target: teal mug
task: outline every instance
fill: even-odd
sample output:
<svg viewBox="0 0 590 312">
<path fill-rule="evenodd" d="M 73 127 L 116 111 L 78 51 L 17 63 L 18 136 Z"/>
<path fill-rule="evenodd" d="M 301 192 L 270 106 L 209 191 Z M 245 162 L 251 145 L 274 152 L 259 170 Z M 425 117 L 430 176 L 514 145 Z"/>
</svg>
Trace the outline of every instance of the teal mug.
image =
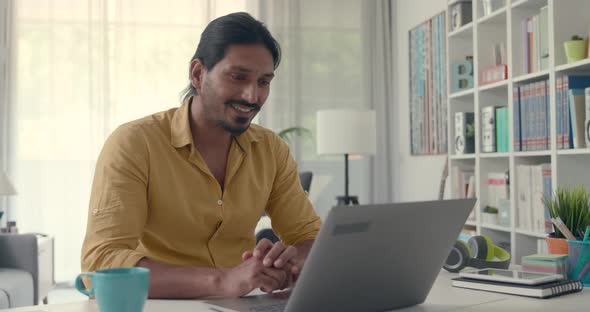
<svg viewBox="0 0 590 312">
<path fill-rule="evenodd" d="M 76 289 L 87 296 L 95 296 L 100 312 L 141 312 L 148 295 L 149 283 L 149 270 L 145 268 L 134 267 L 132 268 L 119 268 L 100 270 L 93 272 L 79 274 L 76 279 Z M 92 284 L 92 288 L 86 289 L 82 281 L 84 276 L 88 277 Z"/>
</svg>

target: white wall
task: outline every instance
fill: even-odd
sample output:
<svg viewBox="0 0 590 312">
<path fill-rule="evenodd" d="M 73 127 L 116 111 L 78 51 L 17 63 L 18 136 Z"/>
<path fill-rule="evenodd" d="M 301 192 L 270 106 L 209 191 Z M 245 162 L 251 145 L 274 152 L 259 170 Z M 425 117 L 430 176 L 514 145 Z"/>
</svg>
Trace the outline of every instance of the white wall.
<svg viewBox="0 0 590 312">
<path fill-rule="evenodd" d="M 395 46 L 397 54 L 396 66 L 397 96 L 395 100 L 395 105 L 399 105 L 398 113 L 399 130 L 397 140 L 400 162 L 397 166 L 399 171 L 399 189 L 395 190 L 397 195 L 397 201 L 410 201 L 431 200 L 437 198 L 440 178 L 446 156 L 411 156 L 410 151 L 409 91 L 409 67 L 408 32 L 417 25 L 439 13 L 445 10 L 447 1 L 443 0 L 396 0 L 393 14 L 397 33 Z"/>
</svg>

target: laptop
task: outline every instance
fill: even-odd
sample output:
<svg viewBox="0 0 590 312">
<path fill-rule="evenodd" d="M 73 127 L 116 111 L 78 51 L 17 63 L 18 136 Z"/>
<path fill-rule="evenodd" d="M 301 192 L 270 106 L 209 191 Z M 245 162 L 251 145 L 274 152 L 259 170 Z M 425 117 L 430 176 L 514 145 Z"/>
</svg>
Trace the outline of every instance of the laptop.
<svg viewBox="0 0 590 312">
<path fill-rule="evenodd" d="M 424 302 L 451 248 L 475 203 L 475 199 L 450 200 L 372 205 L 339 206 L 332 208 L 322 226 L 295 287 L 291 291 L 237 298 L 227 298 L 208 300 L 212 311 L 284 311 L 289 312 L 312 311 L 385 311 L 415 305 Z"/>
</svg>

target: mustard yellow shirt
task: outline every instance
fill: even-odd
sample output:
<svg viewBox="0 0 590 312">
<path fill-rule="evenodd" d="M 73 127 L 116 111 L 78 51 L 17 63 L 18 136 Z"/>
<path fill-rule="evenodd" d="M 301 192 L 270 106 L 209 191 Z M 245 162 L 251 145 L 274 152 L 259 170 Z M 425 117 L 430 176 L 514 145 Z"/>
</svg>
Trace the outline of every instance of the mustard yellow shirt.
<svg viewBox="0 0 590 312">
<path fill-rule="evenodd" d="M 97 162 L 90 201 L 87 230 L 82 250 L 82 271 L 92 271 L 105 268 L 134 266 L 142 257 L 168 264 L 216 267 L 231 267 L 240 263 L 242 253 L 255 247 L 254 229 L 263 211 L 271 218 L 273 229 L 286 244 L 292 245 L 305 240 L 314 239 L 319 231 L 320 221 L 300 184 L 296 163 L 290 155 L 288 146 L 270 130 L 253 124 L 232 142 L 228 158 L 224 191 L 211 173 L 192 141 L 189 119 L 189 102 L 181 106 L 125 124 L 116 129 L 106 141 Z"/>
</svg>

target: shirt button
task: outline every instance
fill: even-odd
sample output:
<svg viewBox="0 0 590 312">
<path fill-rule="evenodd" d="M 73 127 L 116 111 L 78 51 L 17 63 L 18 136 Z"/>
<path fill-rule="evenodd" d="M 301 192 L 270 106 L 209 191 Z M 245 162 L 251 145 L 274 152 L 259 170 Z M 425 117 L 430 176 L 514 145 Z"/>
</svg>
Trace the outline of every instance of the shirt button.
<svg viewBox="0 0 590 312">
<path fill-rule="evenodd" d="M 217 202 L 217 204 L 221 206 L 222 204 L 223 206 L 223 202 L 220 198 Z"/>
<path fill-rule="evenodd" d="M 98 209 L 94 209 L 93 212 L 93 214 L 97 214 L 98 213 Z"/>
</svg>

